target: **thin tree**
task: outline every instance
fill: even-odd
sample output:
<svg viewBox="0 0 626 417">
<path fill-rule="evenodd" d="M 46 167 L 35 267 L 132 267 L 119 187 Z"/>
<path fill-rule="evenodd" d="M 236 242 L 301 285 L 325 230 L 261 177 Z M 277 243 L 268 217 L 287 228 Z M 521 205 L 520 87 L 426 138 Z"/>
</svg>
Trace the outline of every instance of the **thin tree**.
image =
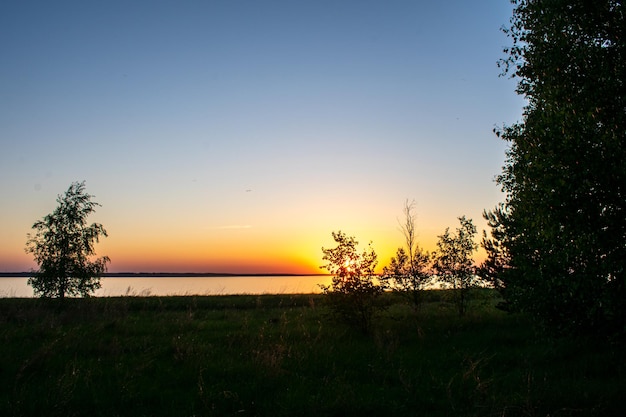
<svg viewBox="0 0 626 417">
<path fill-rule="evenodd" d="M 477 231 L 471 219 L 462 216 L 458 218 L 460 225 L 453 234 L 446 227 L 445 234 L 438 236 L 437 249 L 434 254 L 434 270 L 438 277 L 441 281 L 450 285 L 454 291 L 459 315 L 464 315 L 467 309 L 468 297 L 468 292 L 476 283 L 476 272 L 473 260 L 473 254 L 478 248 L 478 244 L 474 241 Z"/>
<path fill-rule="evenodd" d="M 403 211 L 404 217 L 400 224 L 400 229 L 403 235 L 405 242 L 405 246 L 397 249 L 396 256 L 391 258 L 389 265 L 384 267 L 381 277 L 381 282 L 388 288 L 408 298 L 411 303 L 417 311 L 422 301 L 422 293 L 426 284 L 431 280 L 432 275 L 430 269 L 430 254 L 422 249 L 417 242 L 416 219 L 414 212 L 415 205 L 414 201 L 410 202 L 407 199 Z"/>
<path fill-rule="evenodd" d="M 92 201 L 93 196 L 85 192 L 85 182 L 73 182 L 66 192 L 57 198 L 58 205 L 55 210 L 33 225 L 34 234 L 29 233 L 26 248 L 26 253 L 32 253 L 40 269 L 27 281 L 32 286 L 36 295 L 44 297 L 57 297 L 62 299 L 68 296 L 88 296 L 100 287 L 100 277 L 106 270 L 109 258 L 105 256 L 91 260 L 95 253 L 94 246 L 99 240 L 100 236 L 107 236 L 106 231 L 100 223 L 87 224 L 87 218 L 99 204 Z"/>
</svg>

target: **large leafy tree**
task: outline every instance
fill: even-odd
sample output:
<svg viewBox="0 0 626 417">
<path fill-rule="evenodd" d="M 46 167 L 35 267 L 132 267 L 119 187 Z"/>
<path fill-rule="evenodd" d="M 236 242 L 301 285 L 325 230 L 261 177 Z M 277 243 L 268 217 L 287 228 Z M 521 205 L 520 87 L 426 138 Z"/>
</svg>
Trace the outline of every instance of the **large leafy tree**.
<svg viewBox="0 0 626 417">
<path fill-rule="evenodd" d="M 100 276 L 105 272 L 109 260 L 107 256 L 91 260 L 95 253 L 94 246 L 99 240 L 100 236 L 107 236 L 106 231 L 100 223 L 87 224 L 87 217 L 100 205 L 92 201 L 92 195 L 85 193 L 85 182 L 74 182 L 65 193 L 57 198 L 58 205 L 55 210 L 33 225 L 34 234 L 29 234 L 26 249 L 27 253 L 32 253 L 40 269 L 27 281 L 34 289 L 36 296 L 64 298 L 66 296 L 87 296 L 100 287 Z"/>
<path fill-rule="evenodd" d="M 505 164 L 498 181 L 507 195 L 504 207 L 493 217 L 505 238 L 501 239 L 508 257 L 508 266 L 501 276 L 509 301 L 520 309 L 534 313 L 537 317 L 562 329 L 596 329 L 607 326 L 624 330 L 626 323 L 626 162 L 626 84 L 626 28 L 623 3 L 615 0 L 514 0 L 515 9 L 507 32 L 513 45 L 506 49 L 507 58 L 501 61 L 505 72 L 518 80 L 517 92 L 527 99 L 523 121 L 495 132 L 510 143 Z"/>
</svg>

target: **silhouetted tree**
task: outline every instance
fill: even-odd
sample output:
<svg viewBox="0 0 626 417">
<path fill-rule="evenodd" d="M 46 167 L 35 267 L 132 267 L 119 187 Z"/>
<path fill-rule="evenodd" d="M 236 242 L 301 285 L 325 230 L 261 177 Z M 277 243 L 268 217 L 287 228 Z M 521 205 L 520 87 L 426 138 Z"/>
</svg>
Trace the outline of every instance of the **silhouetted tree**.
<svg viewBox="0 0 626 417">
<path fill-rule="evenodd" d="M 385 266 L 380 279 L 385 286 L 402 295 L 408 298 L 415 309 L 419 308 L 422 300 L 422 292 L 425 286 L 431 279 L 430 262 L 430 254 L 421 249 L 417 241 L 416 223 L 414 212 L 414 202 L 409 203 L 407 199 L 404 208 L 404 218 L 400 225 L 401 230 L 405 240 L 405 247 L 401 247 L 397 249 L 396 256 L 391 258 L 389 265 Z"/>
<path fill-rule="evenodd" d="M 522 122 L 495 132 L 510 144 L 505 165 L 498 181 L 505 193 L 504 222 L 498 219 L 498 239 L 509 259 L 509 267 L 498 278 L 506 288 L 506 295 L 511 304 L 562 330 L 578 331 L 605 328 L 621 331 L 626 329 L 626 148 L 626 26 L 623 2 L 612 0 L 514 0 L 515 8 L 507 33 L 514 45 L 504 50 L 508 57 L 500 62 L 505 72 L 518 80 L 517 92 L 527 100 Z"/>
<path fill-rule="evenodd" d="M 100 287 L 100 276 L 105 272 L 109 258 L 105 256 L 94 260 L 89 259 L 95 254 L 94 243 L 98 242 L 100 236 L 108 236 L 102 225 L 97 223 L 87 225 L 87 217 L 100 205 L 90 200 L 93 196 L 85 193 L 85 182 L 73 182 L 65 193 L 57 198 L 58 206 L 54 211 L 35 223 L 32 227 L 36 232 L 28 235 L 26 251 L 33 254 L 40 268 L 27 282 L 34 288 L 35 294 L 45 297 L 57 297 L 62 299 L 67 295 L 87 296 Z"/>
<path fill-rule="evenodd" d="M 503 292 L 505 288 L 502 278 L 510 263 L 510 255 L 508 251 L 510 244 L 507 240 L 509 236 L 506 229 L 508 218 L 507 208 L 504 204 L 500 204 L 494 210 L 490 211 L 484 210 L 483 216 L 491 230 L 489 235 L 483 229 L 483 236 L 481 241 L 481 245 L 487 253 L 487 257 L 480 266 L 478 270 L 478 275 L 485 281 L 490 283 L 497 289 Z"/>
<path fill-rule="evenodd" d="M 324 254 L 322 259 L 328 263 L 321 267 L 333 275 L 330 286 L 320 286 L 327 297 L 331 308 L 338 318 L 352 325 L 355 325 L 366 331 L 370 328 L 372 318 L 378 307 L 376 300 L 383 293 L 383 288 L 374 282 L 377 256 L 370 243 L 367 250 L 359 254 L 357 248 L 358 243 L 353 237 L 349 237 L 339 230 L 332 233 L 334 239 L 337 244 L 335 248 L 328 249 L 322 248 Z"/>
<path fill-rule="evenodd" d="M 438 278 L 445 283 L 449 283 L 454 290 L 458 311 L 460 315 L 464 315 L 467 308 L 468 296 L 468 292 L 477 282 L 475 267 L 473 263 L 473 253 L 478 249 L 478 245 L 474 240 L 476 233 L 476 228 L 473 224 L 472 220 L 463 216 L 458 218 L 460 226 L 453 235 L 447 227 L 443 235 L 438 236 L 437 249 L 434 253 L 433 268 Z"/>
</svg>

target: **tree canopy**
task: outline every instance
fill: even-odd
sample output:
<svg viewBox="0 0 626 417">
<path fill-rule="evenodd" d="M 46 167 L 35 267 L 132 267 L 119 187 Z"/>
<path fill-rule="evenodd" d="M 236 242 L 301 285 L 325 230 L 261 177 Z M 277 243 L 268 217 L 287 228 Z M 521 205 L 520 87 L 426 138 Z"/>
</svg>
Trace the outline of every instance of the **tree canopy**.
<svg viewBox="0 0 626 417">
<path fill-rule="evenodd" d="M 57 197 L 58 206 L 54 211 L 32 225 L 36 233 L 28 235 L 26 251 L 33 254 L 39 268 L 27 282 L 34 288 L 35 294 L 45 297 L 87 296 L 100 287 L 100 276 L 105 272 L 109 258 L 105 256 L 92 261 L 91 257 L 95 255 L 94 244 L 99 241 L 100 236 L 107 236 L 106 231 L 100 223 L 87 224 L 87 217 L 94 212 L 98 204 L 92 201 L 93 196 L 85 192 L 85 182 L 74 182 L 63 195 Z"/>
<path fill-rule="evenodd" d="M 518 80 L 517 92 L 527 100 L 522 122 L 497 130 L 497 135 L 509 142 L 506 162 L 497 180 L 507 195 L 504 205 L 485 215 L 498 230 L 501 254 L 506 255 L 507 267 L 501 269 L 500 279 L 506 288 L 506 296 L 513 306 L 531 312 L 543 321 L 564 329 L 626 328 L 626 278 L 624 268 L 626 260 L 626 134 L 625 70 L 626 66 L 624 9 L 621 0 L 514 0 L 515 9 L 509 27 L 504 30 L 512 40 L 512 46 L 504 50 L 508 56 L 501 61 L 503 72 Z"/>
</svg>

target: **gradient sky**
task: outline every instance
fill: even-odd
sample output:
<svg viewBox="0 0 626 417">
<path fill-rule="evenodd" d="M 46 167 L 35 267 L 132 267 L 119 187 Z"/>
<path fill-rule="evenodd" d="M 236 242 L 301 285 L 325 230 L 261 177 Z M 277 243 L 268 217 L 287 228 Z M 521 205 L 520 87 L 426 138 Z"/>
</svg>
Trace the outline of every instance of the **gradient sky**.
<svg viewBox="0 0 626 417">
<path fill-rule="evenodd" d="M 434 249 L 437 235 L 458 225 L 457 217 L 466 214 L 482 229 L 486 227 L 480 214 L 504 198 L 494 180 L 503 165 L 505 144 L 494 136 L 491 129 L 520 120 L 523 102 L 514 92 L 514 81 L 500 76 L 496 63 L 509 41 L 499 28 L 508 22 L 512 8 L 508 0 L 318 1 L 25 1 L 1 3 L 0 9 L 0 271 L 22 271 L 37 267 L 23 248 L 32 224 L 56 208 L 56 198 L 74 181 L 86 181 L 87 190 L 103 206 L 89 219 L 103 224 L 110 236 L 97 245 L 97 253 L 111 257 L 110 271 L 269 272 L 319 273 L 323 247 L 334 247 L 331 232 L 340 229 L 365 244 L 371 240 L 383 266 L 403 242 L 397 225 L 406 199 L 415 200 L 419 240 L 426 249 Z"/>
</svg>

